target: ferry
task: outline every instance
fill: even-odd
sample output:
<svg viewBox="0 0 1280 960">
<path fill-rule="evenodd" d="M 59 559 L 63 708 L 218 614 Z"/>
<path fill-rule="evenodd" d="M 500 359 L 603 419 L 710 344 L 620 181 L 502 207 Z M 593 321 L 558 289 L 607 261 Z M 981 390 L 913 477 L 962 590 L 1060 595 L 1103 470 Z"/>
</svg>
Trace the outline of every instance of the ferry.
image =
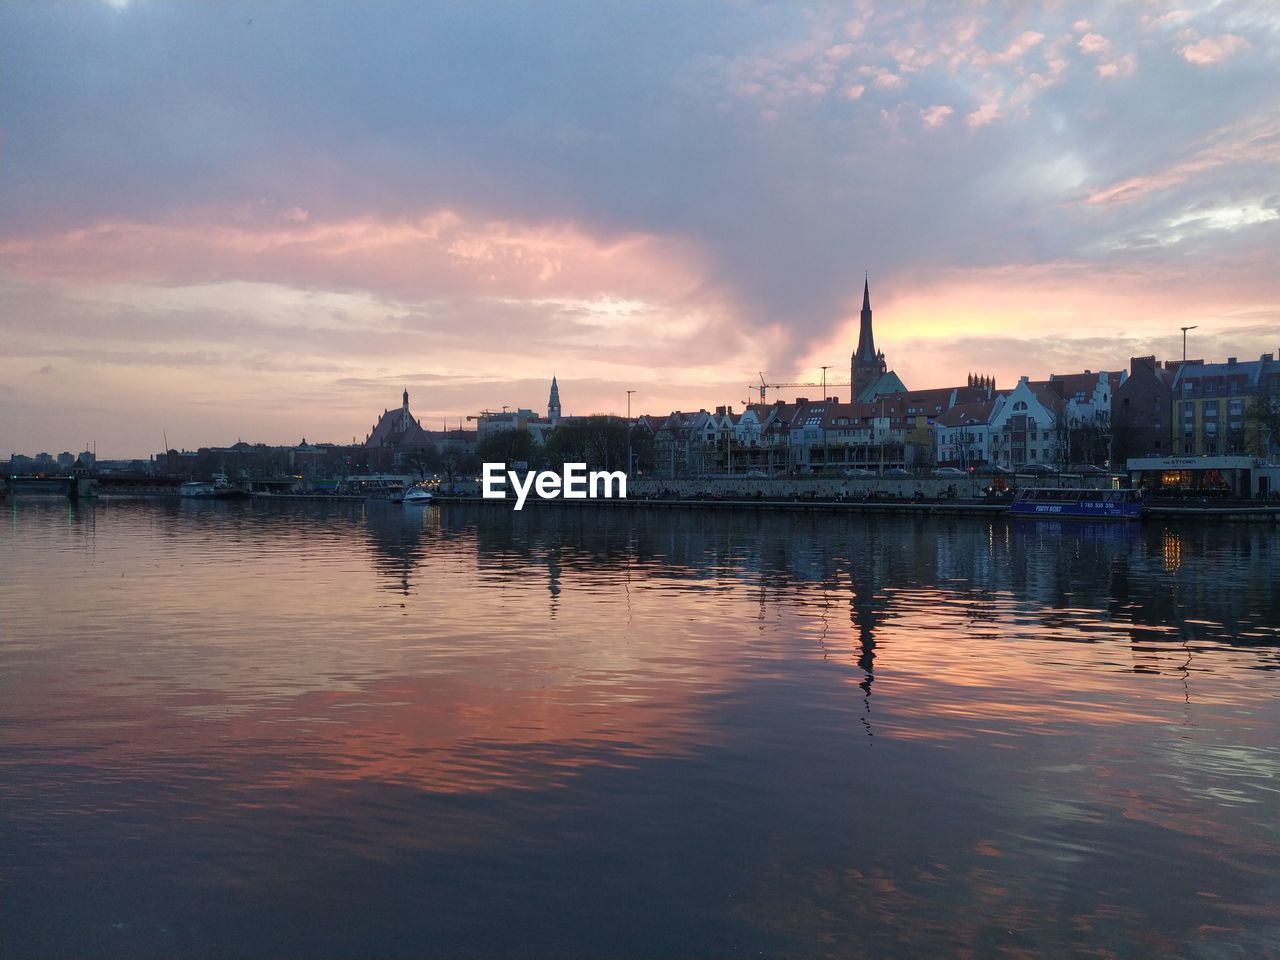
<svg viewBox="0 0 1280 960">
<path fill-rule="evenodd" d="M 1011 504 L 1009 510 L 1013 516 L 1034 517 L 1050 519 L 1086 519 L 1139 520 L 1143 510 L 1143 502 L 1137 491 L 1132 489 L 1102 489 L 1050 488 L 1041 487 L 1023 489 Z"/>
</svg>

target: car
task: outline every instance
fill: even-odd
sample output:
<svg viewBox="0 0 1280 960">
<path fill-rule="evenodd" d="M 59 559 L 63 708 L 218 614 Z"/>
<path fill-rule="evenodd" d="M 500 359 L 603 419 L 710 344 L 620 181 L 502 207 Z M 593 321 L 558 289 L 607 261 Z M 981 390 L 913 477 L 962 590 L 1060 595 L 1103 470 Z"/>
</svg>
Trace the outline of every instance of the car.
<svg viewBox="0 0 1280 960">
<path fill-rule="evenodd" d="M 889 476 L 895 476 L 899 477 L 906 476 L 912 476 L 911 472 L 903 468 L 896 467 L 894 468 L 890 468 L 884 471 L 884 475 Z"/>
<path fill-rule="evenodd" d="M 1070 472 L 1079 475 L 1098 475 L 1105 474 L 1107 471 L 1103 468 L 1090 464 L 1078 464 L 1070 466 Z"/>
<path fill-rule="evenodd" d="M 873 471 L 861 468 L 850 468 L 843 471 L 843 476 L 849 478 L 870 477 L 875 475 Z"/>
<path fill-rule="evenodd" d="M 762 479 L 767 478 L 768 475 L 764 472 L 759 470 L 751 470 L 741 475 L 745 478 Z"/>
<path fill-rule="evenodd" d="M 966 476 L 965 471 L 956 467 L 945 466 L 936 468 L 932 471 L 932 475 L 938 477 L 949 477 Z"/>
<path fill-rule="evenodd" d="M 981 476 L 1007 476 L 1012 475 L 1012 471 L 995 463 L 987 463 L 977 468 L 977 474 Z"/>
<path fill-rule="evenodd" d="M 1022 474 L 1045 475 L 1055 473 L 1054 469 L 1048 465 L 1043 463 L 1028 463 L 1017 468 L 1017 472 Z"/>
</svg>

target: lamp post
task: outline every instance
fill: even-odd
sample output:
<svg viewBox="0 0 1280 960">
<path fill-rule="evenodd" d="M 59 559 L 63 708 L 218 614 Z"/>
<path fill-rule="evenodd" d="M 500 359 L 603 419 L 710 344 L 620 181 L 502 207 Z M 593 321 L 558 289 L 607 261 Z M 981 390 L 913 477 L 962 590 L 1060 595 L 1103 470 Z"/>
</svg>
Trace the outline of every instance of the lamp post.
<svg viewBox="0 0 1280 960">
<path fill-rule="evenodd" d="M 627 397 L 627 467 L 626 472 L 629 478 L 632 471 L 632 435 L 633 425 L 631 419 L 631 395 L 636 392 L 633 388 L 626 391 Z"/>
<path fill-rule="evenodd" d="M 825 424 L 827 408 L 827 390 L 826 386 L 827 372 L 829 365 L 825 365 L 821 367 L 822 373 L 822 390 L 823 416 L 824 422 L 821 427 L 823 435 L 823 475 L 827 474 L 829 465 L 829 453 L 827 441 L 827 432 Z"/>
<path fill-rule="evenodd" d="M 1187 332 L 1193 329 L 1197 329 L 1199 325 L 1190 325 L 1188 326 L 1182 326 L 1181 328 L 1183 342 L 1182 357 L 1182 362 L 1185 367 L 1186 361 L 1186 346 Z"/>
</svg>

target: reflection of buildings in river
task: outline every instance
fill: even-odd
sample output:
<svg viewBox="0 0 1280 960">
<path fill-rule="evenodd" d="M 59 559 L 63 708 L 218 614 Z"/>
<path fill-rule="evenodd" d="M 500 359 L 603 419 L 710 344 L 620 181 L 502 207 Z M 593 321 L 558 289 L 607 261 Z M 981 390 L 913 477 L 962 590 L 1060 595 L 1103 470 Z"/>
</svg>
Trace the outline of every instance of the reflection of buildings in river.
<svg viewBox="0 0 1280 960">
<path fill-rule="evenodd" d="M 851 615 L 868 668 L 874 663 L 877 629 L 894 606 L 893 593 L 918 586 L 971 598 L 968 620 L 975 621 L 997 615 L 990 598 L 1004 596 L 1051 627 L 1068 627 L 1087 640 L 1090 610 L 1104 620 L 1131 620 L 1136 627 L 1171 626 L 1192 638 L 1204 632 L 1194 620 L 1226 624 L 1226 633 L 1245 642 L 1276 643 L 1276 630 L 1257 625 L 1280 622 L 1280 602 L 1272 586 L 1280 579 L 1280 550 L 1274 530 L 1257 526 L 1185 527 L 1174 532 L 1145 524 L 976 521 L 967 518 L 698 512 L 537 505 L 519 513 L 487 507 L 445 507 L 442 535 L 474 529 L 479 568 L 497 568 L 512 575 L 545 564 L 552 598 L 580 583 L 609 574 L 696 581 L 737 580 L 762 587 L 761 602 L 781 602 L 798 585 L 851 581 Z"/>
<path fill-rule="evenodd" d="M 1136 671 L 1186 674 L 1194 671 L 1192 660 L 1198 645 L 1280 647 L 1280 597 L 1273 586 L 1280 581 L 1280 537 L 1266 525 L 1236 524 L 1217 526 L 1196 524 L 1172 528 L 1154 527 L 1145 533 L 1142 550 L 1114 567 L 1109 604 L 1115 620 L 1128 620 Z M 1280 664 L 1275 653 L 1267 659 Z"/>
<path fill-rule="evenodd" d="M 414 569 L 422 564 L 428 552 L 423 536 L 440 529 L 439 511 L 431 507 L 406 506 L 388 503 L 370 502 L 365 510 L 365 528 L 372 565 L 379 577 L 387 582 L 382 584 L 383 589 L 393 590 L 407 596 L 412 592 Z"/>
</svg>

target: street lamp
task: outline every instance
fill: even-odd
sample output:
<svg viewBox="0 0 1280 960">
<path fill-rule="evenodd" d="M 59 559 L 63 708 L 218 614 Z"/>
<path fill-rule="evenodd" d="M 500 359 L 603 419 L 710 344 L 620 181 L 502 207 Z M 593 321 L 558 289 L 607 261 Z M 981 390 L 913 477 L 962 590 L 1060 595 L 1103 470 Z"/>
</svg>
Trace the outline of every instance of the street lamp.
<svg viewBox="0 0 1280 960">
<path fill-rule="evenodd" d="M 822 408 L 825 421 L 827 409 L 827 401 L 826 376 L 829 365 L 825 365 L 821 367 L 822 373 Z M 824 423 L 822 427 L 823 439 L 823 465 L 822 467 L 824 475 L 828 472 L 828 468 L 829 454 L 827 442 L 827 431 Z"/>
<path fill-rule="evenodd" d="M 631 395 L 636 392 L 633 388 L 626 391 L 627 397 L 627 472 L 628 478 L 632 471 L 632 435 L 633 425 L 631 421 Z"/>
<path fill-rule="evenodd" d="M 1185 367 L 1186 361 L 1186 344 L 1187 332 L 1193 329 L 1197 329 L 1198 325 L 1181 326 L 1183 343 L 1182 356 L 1182 362 Z"/>
</svg>

